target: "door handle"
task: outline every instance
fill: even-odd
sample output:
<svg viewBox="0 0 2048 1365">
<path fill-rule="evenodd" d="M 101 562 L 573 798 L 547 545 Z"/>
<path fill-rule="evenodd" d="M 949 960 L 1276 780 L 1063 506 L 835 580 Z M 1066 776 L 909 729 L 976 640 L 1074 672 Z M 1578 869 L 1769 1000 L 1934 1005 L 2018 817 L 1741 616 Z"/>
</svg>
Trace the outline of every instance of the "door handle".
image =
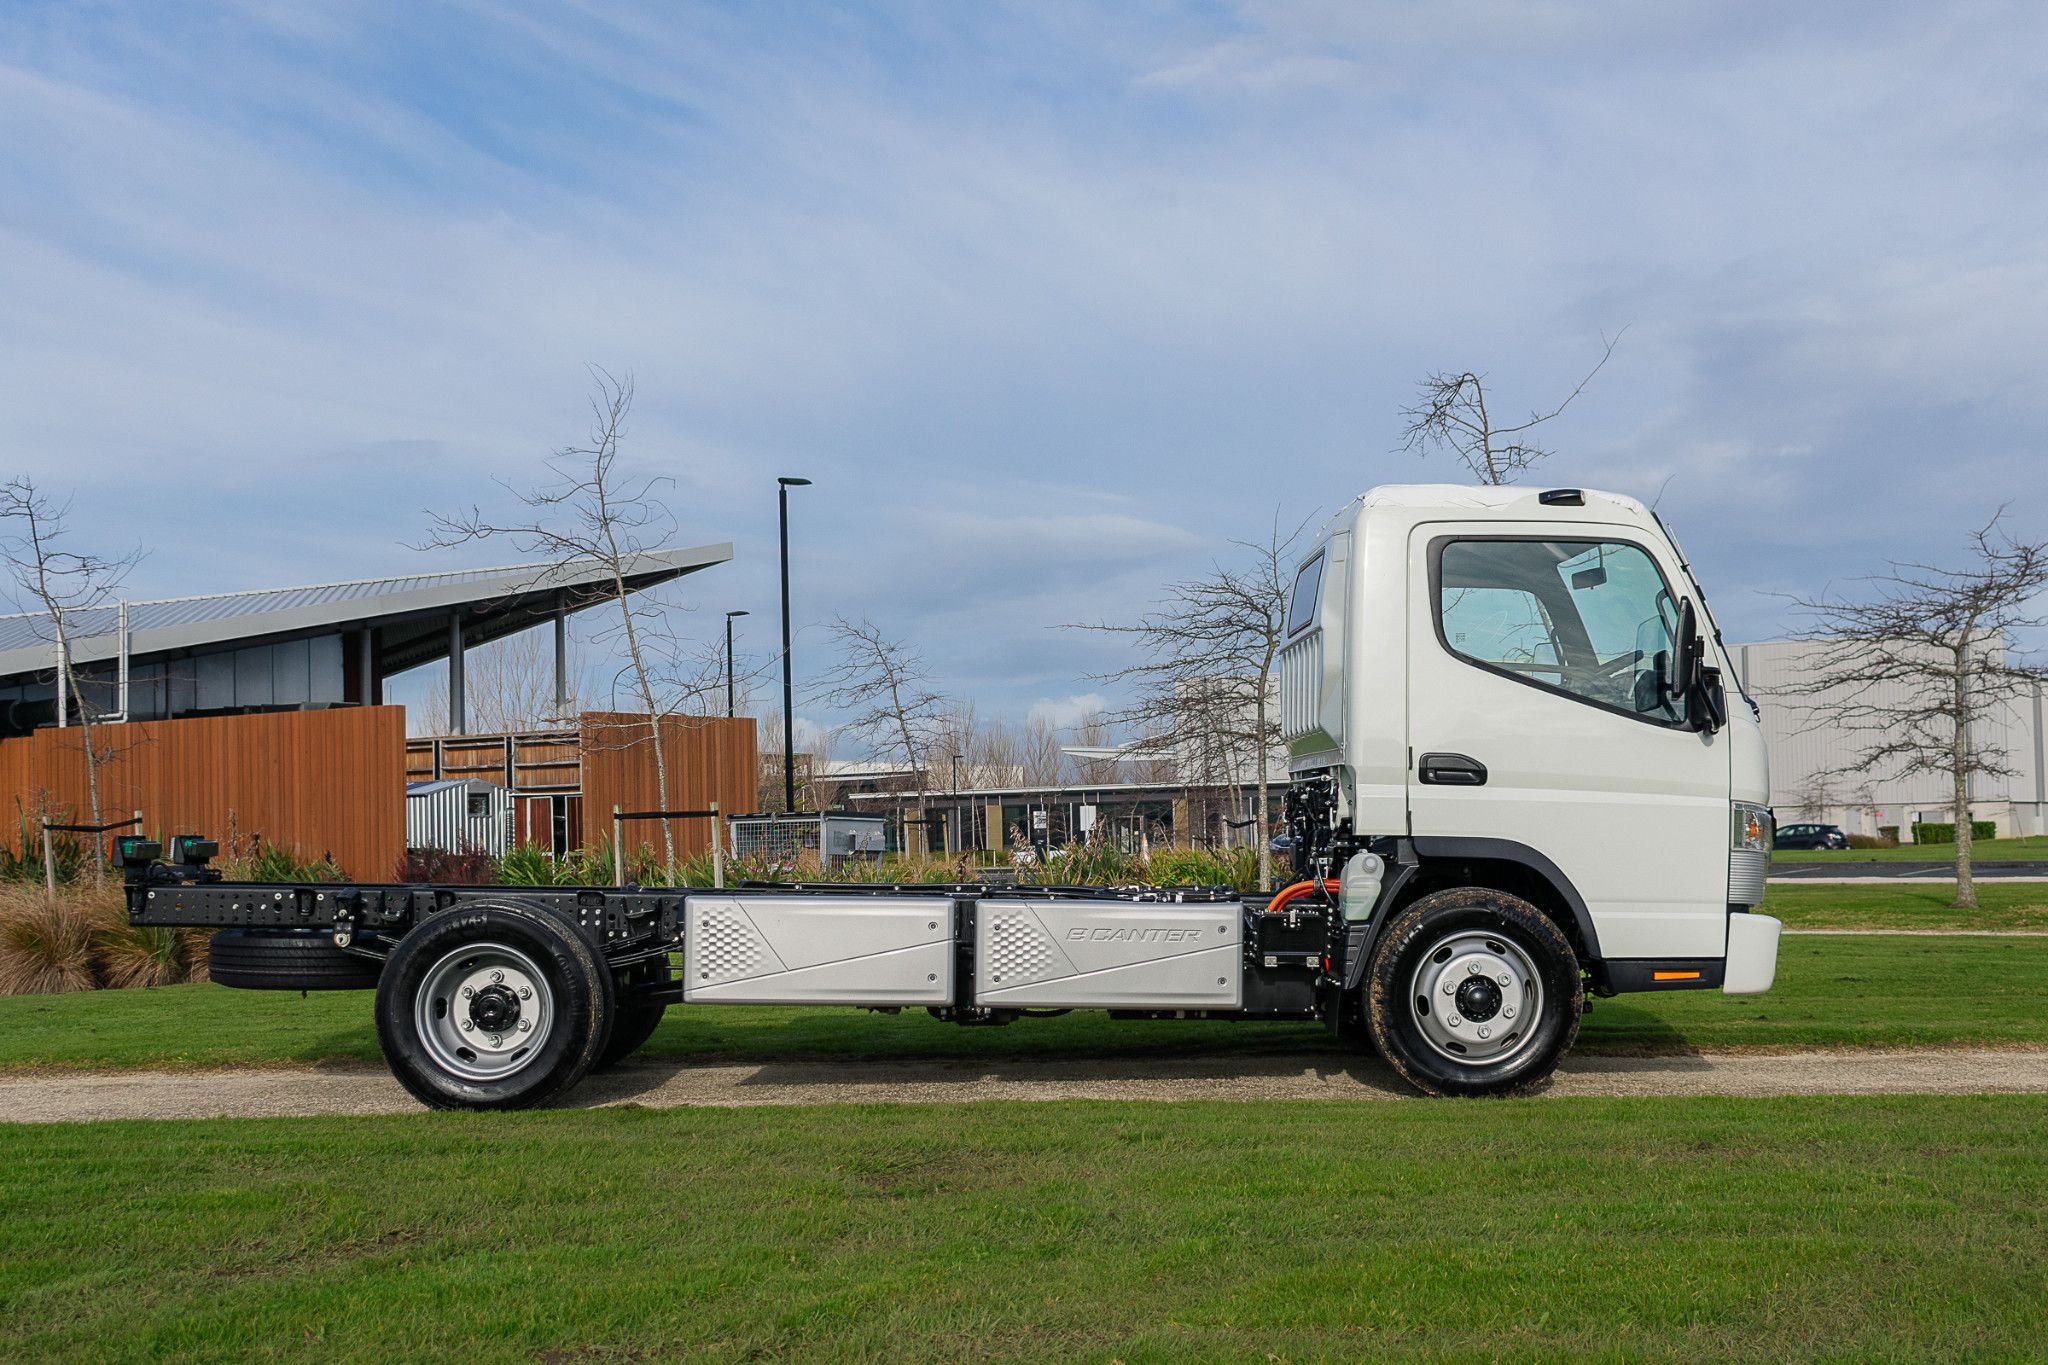
<svg viewBox="0 0 2048 1365">
<path fill-rule="evenodd" d="M 1488 775 L 1486 767 L 1478 761 L 1466 755 L 1453 753 L 1428 753 L 1421 756 L 1418 762 L 1418 779 L 1421 784 L 1437 785 L 1476 786 L 1485 785 Z"/>
</svg>

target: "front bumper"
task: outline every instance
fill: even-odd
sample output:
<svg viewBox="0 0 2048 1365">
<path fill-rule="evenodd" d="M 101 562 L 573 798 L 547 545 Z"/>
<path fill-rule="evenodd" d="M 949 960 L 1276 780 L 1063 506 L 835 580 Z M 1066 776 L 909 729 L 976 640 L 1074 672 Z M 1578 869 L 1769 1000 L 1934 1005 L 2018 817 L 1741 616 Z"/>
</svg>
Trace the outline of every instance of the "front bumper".
<svg viewBox="0 0 2048 1365">
<path fill-rule="evenodd" d="M 1781 924 L 1775 917 L 1754 913 L 1738 913 L 1729 915 L 1726 955 L 1722 991 L 1732 995 L 1762 994 L 1771 989 L 1775 979 Z"/>
</svg>

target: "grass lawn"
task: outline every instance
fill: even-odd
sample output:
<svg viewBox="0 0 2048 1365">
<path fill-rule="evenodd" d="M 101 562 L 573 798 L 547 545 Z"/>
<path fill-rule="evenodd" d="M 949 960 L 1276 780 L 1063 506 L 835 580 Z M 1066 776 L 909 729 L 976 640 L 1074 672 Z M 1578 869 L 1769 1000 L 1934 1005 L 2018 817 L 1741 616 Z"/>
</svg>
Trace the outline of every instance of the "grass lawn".
<svg viewBox="0 0 2048 1365">
<path fill-rule="evenodd" d="M 1330 1357 L 1888 1359 L 2035 1355 L 2048 1276 L 2048 1102 L 2037 1097 L 1274 1105 L 1085 1103 L 666 1112 L 630 1111 L 0 1128 L 0 1354 L 7 1358 L 284 1357 L 593 1360 L 662 1358 L 1305 1359 Z"/>
<path fill-rule="evenodd" d="M 1789 927 L 1959 929 L 2048 929 L 2048 883 L 1979 882 L 1975 885 L 1980 908 L 1973 911 L 1953 910 L 1954 882 L 1916 884 L 1828 885 L 1774 882 L 1768 885 L 1765 911 L 1782 919 Z"/>
<path fill-rule="evenodd" d="M 1894 862 L 1954 862 L 1956 845 L 1950 844 L 1905 844 L 1895 848 L 1837 850 L 1783 850 L 1773 853 L 1774 860 L 1780 862 L 1822 862 L 1850 864 L 1867 861 Z M 1973 860 L 1980 862 L 2003 861 L 2048 861 L 2048 835 L 1973 841 Z"/>
<path fill-rule="evenodd" d="M 1714 991 L 1629 995 L 1597 1002 L 1580 1035 L 1580 1051 L 1679 1051 L 1701 1047 L 2048 1043 L 2041 982 L 2048 977 L 2048 938 L 1795 937 L 1783 940 L 1778 986 L 1763 997 L 1728 997 Z M 292 994 L 183 987 L 0 999 L 0 1069 L 316 1062 L 377 1059 L 369 993 Z M 845 1008 L 692 1007 L 673 1009 L 645 1050 L 646 1056 L 724 1060 L 812 1058 L 1119 1055 L 1312 1051 L 1333 1046 L 1316 1025 L 1209 1022 L 1124 1022 L 1087 1012 L 989 1030 L 938 1023 L 919 1011 L 888 1017 Z"/>
</svg>

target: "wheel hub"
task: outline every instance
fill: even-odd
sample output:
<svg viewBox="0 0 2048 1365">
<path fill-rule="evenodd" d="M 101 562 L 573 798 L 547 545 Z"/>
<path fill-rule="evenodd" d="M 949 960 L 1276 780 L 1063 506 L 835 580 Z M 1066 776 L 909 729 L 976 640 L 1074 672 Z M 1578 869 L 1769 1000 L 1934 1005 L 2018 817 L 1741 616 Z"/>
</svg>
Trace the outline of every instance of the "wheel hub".
<svg viewBox="0 0 2048 1365">
<path fill-rule="evenodd" d="M 469 1012 L 471 1020 L 477 1028 L 489 1033 L 501 1033 L 515 1027 L 520 1015 L 520 1006 L 517 996 L 504 985 L 495 983 L 478 990 L 470 999 Z"/>
<path fill-rule="evenodd" d="M 452 950 L 428 969 L 417 995 L 414 1020 L 416 1035 L 437 1066 L 472 1081 L 491 1081 L 506 1077 L 534 1060 L 556 1024 L 552 993 L 544 970 L 525 952 L 508 944 L 486 941 Z"/>
<path fill-rule="evenodd" d="M 1501 988 L 1490 978 L 1473 974 L 1459 985 L 1454 997 L 1458 1011 L 1466 1019 L 1475 1023 L 1491 1020 L 1500 1012 L 1503 1000 Z"/>
<path fill-rule="evenodd" d="M 1410 994 L 1415 1021 L 1426 1043 L 1441 1056 L 1460 1065 L 1494 1065 L 1517 1054 L 1527 1046 L 1542 1015 L 1543 992 L 1532 954 L 1506 935 L 1485 930 L 1464 930 L 1445 935 L 1427 949 L 1413 974 Z"/>
</svg>

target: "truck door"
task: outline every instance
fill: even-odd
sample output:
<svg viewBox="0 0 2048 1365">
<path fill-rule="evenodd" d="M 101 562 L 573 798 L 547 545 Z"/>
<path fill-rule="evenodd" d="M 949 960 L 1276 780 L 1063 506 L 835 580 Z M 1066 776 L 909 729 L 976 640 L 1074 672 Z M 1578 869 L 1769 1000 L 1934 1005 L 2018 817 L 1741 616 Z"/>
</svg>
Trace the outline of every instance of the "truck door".
<svg viewBox="0 0 2048 1365">
<path fill-rule="evenodd" d="M 1730 764 L 1725 734 L 1694 731 L 1670 685 L 1681 575 L 1662 545 L 1631 526 L 1425 523 L 1413 530 L 1409 550 L 1408 796 L 1411 831 L 1426 854 L 1429 840 L 1507 841 L 1535 851 L 1566 877 L 1591 913 L 1604 958 L 1717 958 L 1725 953 Z"/>
</svg>

